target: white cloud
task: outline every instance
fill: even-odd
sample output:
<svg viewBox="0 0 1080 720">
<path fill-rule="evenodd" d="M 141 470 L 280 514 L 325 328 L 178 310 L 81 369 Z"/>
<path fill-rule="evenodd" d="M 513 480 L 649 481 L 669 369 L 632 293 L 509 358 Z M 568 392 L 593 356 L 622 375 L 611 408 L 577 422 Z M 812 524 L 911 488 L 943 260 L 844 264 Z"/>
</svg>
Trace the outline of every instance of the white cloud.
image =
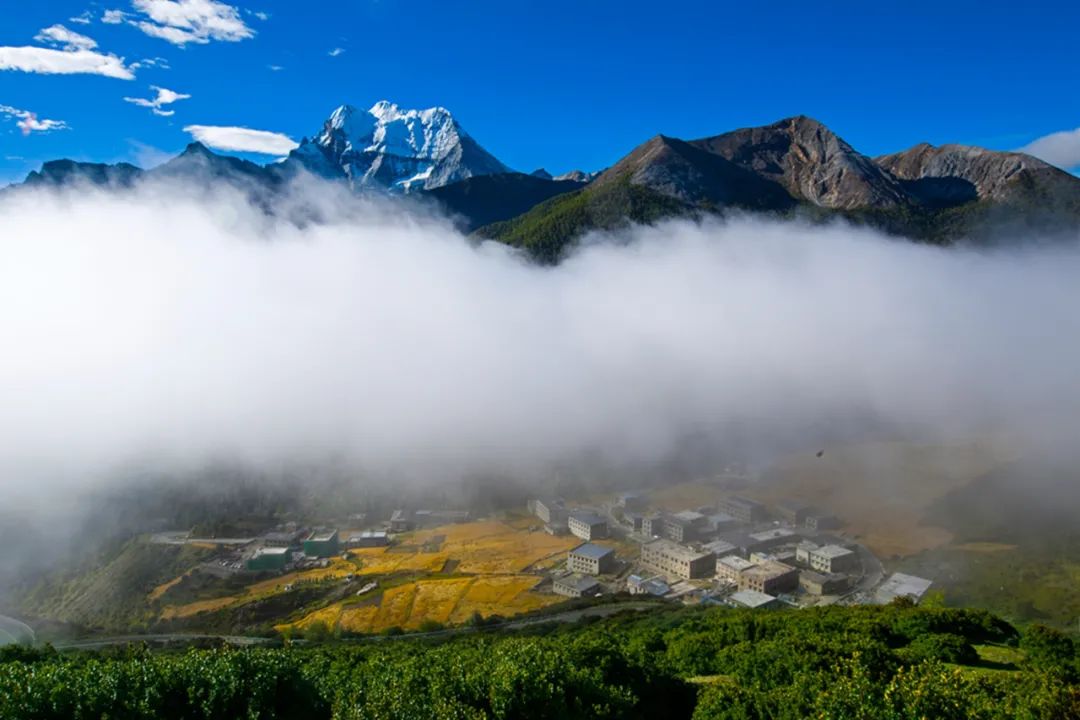
<svg viewBox="0 0 1080 720">
<path fill-rule="evenodd" d="M 280 71 L 284 69 L 284 67 L 279 65 L 269 65 L 266 67 L 272 71 L 276 72 Z"/>
<path fill-rule="evenodd" d="M 345 53 L 345 49 L 339 47 L 335 47 L 327 53 L 331 57 L 337 57 Z"/>
<path fill-rule="evenodd" d="M 1037 139 L 1018 151 L 1027 153 L 1063 169 L 1071 169 L 1080 167 L 1080 128 L 1056 132 Z"/>
<path fill-rule="evenodd" d="M 63 121 L 48 119 L 39 119 L 35 113 L 5 105 L 0 105 L 0 114 L 10 119 L 15 119 L 17 125 L 25 136 L 35 132 L 48 132 L 54 130 L 70 129 L 68 125 Z"/>
<path fill-rule="evenodd" d="M 60 47 L 65 50 L 91 50 L 97 47 L 96 41 L 86 36 L 70 30 L 61 24 L 55 24 L 49 27 L 42 29 L 34 39 L 42 43 Z"/>
<path fill-rule="evenodd" d="M 191 95 L 179 93 L 159 86 L 151 86 L 151 89 L 156 91 L 156 96 L 152 99 L 132 97 L 123 97 L 125 101 L 142 107 L 149 108 L 156 115 L 166 117 L 174 115 L 175 111 L 162 108 L 163 106 L 171 104 L 180 100 L 190 99 Z"/>
<path fill-rule="evenodd" d="M 214 0 L 133 0 L 133 7 L 147 18 L 136 21 L 128 20 L 126 16 L 117 16 L 116 22 L 127 22 L 137 27 L 147 35 L 165 40 L 176 45 L 183 46 L 189 43 L 206 44 L 212 40 L 236 42 L 253 37 L 255 33 L 242 19 L 236 7 Z"/>
<path fill-rule="evenodd" d="M 111 54 L 104 54 L 90 50 L 72 50 L 68 51 L 28 46 L 21 47 L 0 47 L 0 70 L 13 70 L 25 72 L 45 74 L 91 74 L 127 80 L 134 79 L 134 74 L 124 63 L 124 59 Z"/>
<path fill-rule="evenodd" d="M 221 126 L 190 125 L 183 129 L 198 141 L 211 148 L 236 152 L 248 152 L 279 156 L 286 155 L 299 145 L 285 134 L 241 127 Z"/>
<path fill-rule="evenodd" d="M 121 24 L 127 21 L 128 13 L 125 12 L 118 9 L 104 11 L 101 21 L 106 24 Z"/>
<path fill-rule="evenodd" d="M 69 21 L 78 24 L 88 25 L 92 23 L 92 13 L 88 10 L 82 13 L 82 14 L 75 16 L 69 18 Z"/>
<path fill-rule="evenodd" d="M 156 68 L 164 70 L 172 69 L 167 59 L 160 57 L 154 57 L 152 58 L 144 58 L 136 62 L 131 63 L 129 66 L 130 69 L 135 70 L 142 68 Z"/>
</svg>

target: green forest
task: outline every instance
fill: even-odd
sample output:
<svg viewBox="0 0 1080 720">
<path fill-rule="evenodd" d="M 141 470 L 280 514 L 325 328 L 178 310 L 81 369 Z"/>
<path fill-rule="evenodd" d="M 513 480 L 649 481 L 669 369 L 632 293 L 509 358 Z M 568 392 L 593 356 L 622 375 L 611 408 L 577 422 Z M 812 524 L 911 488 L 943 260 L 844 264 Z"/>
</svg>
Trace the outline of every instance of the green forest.
<svg viewBox="0 0 1080 720">
<path fill-rule="evenodd" d="M 398 637 L 253 649 L 196 649 L 154 652 L 141 647 L 77 653 L 12 646 L 0 649 L 0 717 L 10 720 L 309 718 L 357 719 L 602 718 L 691 718 L 695 720 L 789 718 L 960 718 L 1066 720 L 1080 717 L 1080 663 L 1075 642 L 1062 632 L 1036 625 L 1021 631 L 985 611 L 916 607 L 906 602 L 884 607 L 823 608 L 792 612 L 739 611 L 715 607 L 634 611 L 572 625 L 543 624 L 511 633 L 479 630 L 439 639 Z"/>
</svg>

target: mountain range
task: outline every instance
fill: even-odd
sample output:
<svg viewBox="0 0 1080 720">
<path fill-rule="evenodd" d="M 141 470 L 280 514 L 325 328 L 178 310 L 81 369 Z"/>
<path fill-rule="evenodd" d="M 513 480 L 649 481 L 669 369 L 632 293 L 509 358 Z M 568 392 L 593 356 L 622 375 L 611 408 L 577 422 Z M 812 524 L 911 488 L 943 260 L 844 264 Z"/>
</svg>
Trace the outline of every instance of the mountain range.
<svg viewBox="0 0 1080 720">
<path fill-rule="evenodd" d="M 631 222 L 650 223 L 666 217 L 749 212 L 820 221 L 840 217 L 924 242 L 991 241 L 1017 235 L 1073 233 L 1080 227 L 1080 179 L 1029 155 L 958 145 L 917 145 L 905 151 L 878 157 L 864 156 L 819 121 L 800 115 L 765 126 L 741 129 L 690 141 L 659 135 L 644 142 L 611 167 L 599 173 L 575 171 L 555 177 L 542 168 L 527 174 L 512 171 L 471 137 L 444 107 L 410 111 L 383 100 L 364 112 L 346 104 L 333 111 L 318 134 L 306 139 L 282 161 L 265 166 L 215 153 L 195 142 L 176 158 L 147 172 L 127 163 L 109 165 L 60 160 L 47 162 L 23 184 L 33 186 L 84 182 L 113 187 L 130 187 L 145 177 L 212 178 L 239 186 L 272 210 L 275 196 L 296 175 L 308 173 L 344 184 L 358 193 L 383 193 L 437 205 L 454 217 L 465 232 L 522 248 L 540 262 L 557 262 L 576 240 L 591 229 L 616 229 Z"/>
</svg>

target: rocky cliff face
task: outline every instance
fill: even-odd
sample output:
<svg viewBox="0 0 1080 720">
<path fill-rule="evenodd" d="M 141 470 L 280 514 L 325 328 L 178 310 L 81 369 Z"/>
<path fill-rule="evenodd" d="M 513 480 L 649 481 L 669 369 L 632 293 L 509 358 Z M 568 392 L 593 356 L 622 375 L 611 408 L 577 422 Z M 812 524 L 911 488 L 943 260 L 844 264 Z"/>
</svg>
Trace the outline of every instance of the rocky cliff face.
<svg viewBox="0 0 1080 720">
<path fill-rule="evenodd" d="M 881 209 L 900 207 L 910 204 L 910 198 L 897 180 L 866 156 L 859 153 L 820 122 L 804 116 L 796 116 L 767 126 L 748 128 L 689 142 L 693 146 L 717 155 L 765 179 L 771 180 L 783 186 L 793 198 L 825 208 L 836 209 L 875 208 Z"/>
<path fill-rule="evenodd" d="M 957 204 L 975 199 L 1007 202 L 1023 199 L 1036 189 L 1059 192 L 1070 189 L 1075 192 L 1080 183 L 1076 178 L 1034 157 L 1021 153 L 991 151 L 976 147 L 951 144 L 938 147 L 923 143 L 902 152 L 878 157 L 874 162 L 904 183 L 908 191 L 930 204 Z"/>
</svg>

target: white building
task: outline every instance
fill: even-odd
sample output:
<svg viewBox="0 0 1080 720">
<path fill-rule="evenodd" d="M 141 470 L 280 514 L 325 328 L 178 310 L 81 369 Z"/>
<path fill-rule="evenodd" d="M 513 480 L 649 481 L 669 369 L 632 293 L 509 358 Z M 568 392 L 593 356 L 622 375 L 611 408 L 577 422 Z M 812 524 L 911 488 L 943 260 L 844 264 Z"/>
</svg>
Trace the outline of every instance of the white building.
<svg viewBox="0 0 1080 720">
<path fill-rule="evenodd" d="M 570 533 L 586 541 L 607 537 L 607 522 L 603 517 L 594 513 L 574 513 L 569 516 L 568 522 L 568 526 Z"/>
<path fill-rule="evenodd" d="M 842 572 L 854 569 L 859 565 L 858 555 L 853 551 L 840 545 L 827 545 L 808 552 L 809 565 L 816 571 L 828 574 Z"/>
</svg>

